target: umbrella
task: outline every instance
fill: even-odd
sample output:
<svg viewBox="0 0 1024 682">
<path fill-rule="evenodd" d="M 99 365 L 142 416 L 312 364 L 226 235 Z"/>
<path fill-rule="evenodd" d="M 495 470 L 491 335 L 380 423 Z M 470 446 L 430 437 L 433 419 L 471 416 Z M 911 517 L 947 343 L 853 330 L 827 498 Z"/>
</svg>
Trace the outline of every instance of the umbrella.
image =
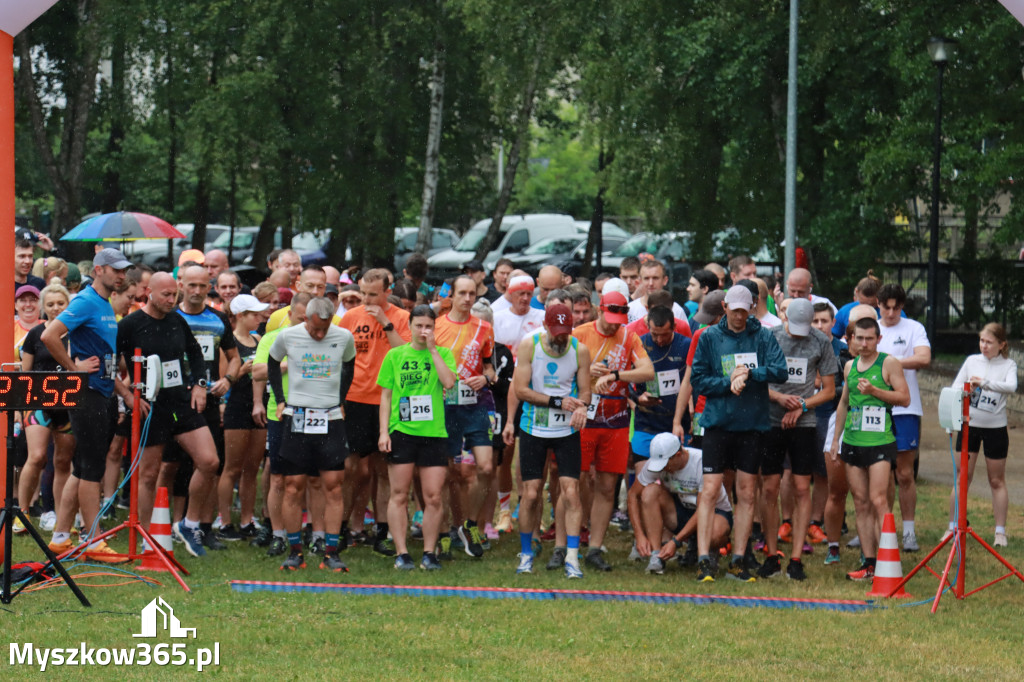
<svg viewBox="0 0 1024 682">
<path fill-rule="evenodd" d="M 166 221 L 148 214 L 132 212 L 117 212 L 95 216 L 84 221 L 60 238 L 64 241 L 112 241 L 119 242 L 143 239 L 156 239 L 185 238 L 185 236 Z"/>
</svg>

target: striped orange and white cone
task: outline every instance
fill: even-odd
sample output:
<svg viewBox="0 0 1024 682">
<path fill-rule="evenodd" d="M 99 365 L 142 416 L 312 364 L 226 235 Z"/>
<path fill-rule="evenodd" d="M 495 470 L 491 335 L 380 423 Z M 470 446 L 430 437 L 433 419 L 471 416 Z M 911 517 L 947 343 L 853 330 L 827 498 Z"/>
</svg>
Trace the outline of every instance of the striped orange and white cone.
<svg viewBox="0 0 1024 682">
<path fill-rule="evenodd" d="M 887 513 L 884 518 L 882 531 L 879 543 L 878 552 L 872 588 L 866 595 L 870 597 L 887 597 L 892 590 L 899 584 L 903 577 L 894 517 L 893 513 Z M 892 597 L 902 598 L 911 596 L 901 587 Z"/>
<path fill-rule="evenodd" d="M 150 534 L 153 538 L 166 552 L 173 559 L 173 543 L 171 533 L 171 522 L 168 492 L 165 487 L 158 488 L 149 529 Z M 167 567 L 154 550 L 151 548 L 142 554 L 142 562 L 139 568 L 145 570 L 164 572 L 168 571 Z"/>
</svg>

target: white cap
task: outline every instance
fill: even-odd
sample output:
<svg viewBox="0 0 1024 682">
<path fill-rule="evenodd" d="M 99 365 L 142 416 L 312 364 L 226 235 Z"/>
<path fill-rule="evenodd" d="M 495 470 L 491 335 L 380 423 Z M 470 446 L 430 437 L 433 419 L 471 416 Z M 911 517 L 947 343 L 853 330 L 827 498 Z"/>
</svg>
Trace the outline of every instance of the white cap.
<svg viewBox="0 0 1024 682">
<path fill-rule="evenodd" d="M 742 309 L 749 311 L 753 304 L 752 294 L 745 286 L 739 285 L 734 285 L 728 289 L 724 301 L 730 310 Z"/>
<path fill-rule="evenodd" d="M 654 436 L 650 443 L 650 447 L 649 451 L 650 455 L 647 465 L 648 470 L 655 473 L 662 471 L 671 457 L 675 455 L 680 450 L 681 446 L 680 439 L 673 434 L 668 432 L 664 432 Z"/>
<path fill-rule="evenodd" d="M 246 312 L 260 312 L 264 311 L 269 307 L 269 303 L 262 303 L 254 296 L 247 294 L 240 294 L 231 300 L 230 304 L 231 314 L 236 315 Z"/>
<path fill-rule="evenodd" d="M 609 278 L 611 279 L 606 280 L 602 288 L 602 295 L 605 295 L 611 292 L 617 292 L 623 295 L 627 302 L 630 301 L 630 293 L 628 284 L 620 278 L 616 277 Z"/>
<path fill-rule="evenodd" d="M 801 298 L 791 300 L 786 309 L 786 319 L 788 332 L 793 336 L 804 337 L 809 335 L 814 315 L 813 305 L 810 300 Z"/>
</svg>

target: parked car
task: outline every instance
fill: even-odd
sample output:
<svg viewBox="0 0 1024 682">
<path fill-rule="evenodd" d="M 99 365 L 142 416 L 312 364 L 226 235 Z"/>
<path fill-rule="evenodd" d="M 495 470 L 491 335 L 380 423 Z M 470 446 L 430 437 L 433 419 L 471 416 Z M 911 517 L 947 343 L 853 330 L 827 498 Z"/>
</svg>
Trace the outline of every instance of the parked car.
<svg viewBox="0 0 1024 682">
<path fill-rule="evenodd" d="M 419 227 L 396 227 L 395 232 L 394 263 L 394 272 L 396 276 L 400 276 L 409 258 L 415 251 Z M 459 240 L 459 236 L 454 230 L 442 228 L 432 228 L 432 234 L 430 246 L 424 255 L 429 257 L 444 250 L 452 248 Z"/>
<path fill-rule="evenodd" d="M 252 258 L 255 241 L 259 231 L 259 226 L 235 227 L 234 239 L 232 243 L 230 232 L 222 234 L 213 244 L 212 248 L 220 249 L 229 254 L 229 261 L 231 265 L 252 265 L 260 269 L 265 267 L 265 263 L 253 263 Z M 295 233 L 292 238 L 292 247 L 303 259 L 303 265 L 316 262 L 316 251 L 323 255 L 322 247 L 326 244 L 329 232 L 325 231 Z M 282 230 L 276 229 L 274 236 L 274 248 L 281 248 L 282 240 Z"/>
<path fill-rule="evenodd" d="M 740 232 L 736 227 L 729 227 L 714 234 L 715 243 L 712 252 L 712 261 L 727 267 L 728 261 L 737 255 L 744 254 L 750 255 L 757 265 L 756 274 L 760 277 L 773 275 L 779 266 L 779 261 L 775 253 L 767 245 L 763 245 L 755 251 L 743 247 Z"/>
<path fill-rule="evenodd" d="M 686 287 L 693 269 L 687 259 L 692 249 L 693 234 L 688 232 L 673 232 L 657 233 L 643 232 L 629 238 L 614 250 L 602 255 L 602 268 L 613 272 L 617 272 L 622 260 L 628 257 L 638 257 L 642 254 L 650 254 L 665 265 L 669 280 L 668 287 L 676 301 L 687 301 Z"/>
<path fill-rule="evenodd" d="M 192 248 L 192 235 L 194 231 L 194 224 L 177 224 L 173 227 L 183 234 L 184 238 L 168 240 L 164 239 L 151 239 L 130 241 L 125 243 L 124 251 L 126 256 L 136 264 L 144 264 L 159 270 L 169 271 L 177 265 L 179 255 L 184 251 Z M 230 227 L 218 224 L 208 224 L 207 229 L 204 251 L 214 248 L 213 244 L 222 236 L 229 232 Z M 171 243 L 172 257 L 168 258 L 168 243 Z"/>
<path fill-rule="evenodd" d="M 573 235 L 560 236 L 546 238 L 529 247 L 520 254 L 510 258 L 515 266 L 536 277 L 540 269 L 549 264 L 560 265 L 566 262 L 576 262 L 581 264 L 584 258 L 588 238 L 585 233 L 578 233 Z M 602 236 L 602 243 L 606 250 L 615 249 L 627 239 L 625 233 L 621 235 L 612 233 L 607 228 Z M 612 226 L 617 230 L 622 230 L 616 226 Z"/>
</svg>

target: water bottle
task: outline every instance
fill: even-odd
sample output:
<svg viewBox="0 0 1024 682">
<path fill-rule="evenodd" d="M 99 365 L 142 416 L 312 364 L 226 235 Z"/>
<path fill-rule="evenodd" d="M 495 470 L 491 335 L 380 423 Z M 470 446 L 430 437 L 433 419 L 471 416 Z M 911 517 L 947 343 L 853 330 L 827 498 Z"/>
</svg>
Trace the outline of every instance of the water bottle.
<svg viewBox="0 0 1024 682">
<path fill-rule="evenodd" d="M 14 437 L 17 438 L 21 436 L 22 432 L 22 425 L 20 421 L 15 421 L 13 428 Z"/>
</svg>

